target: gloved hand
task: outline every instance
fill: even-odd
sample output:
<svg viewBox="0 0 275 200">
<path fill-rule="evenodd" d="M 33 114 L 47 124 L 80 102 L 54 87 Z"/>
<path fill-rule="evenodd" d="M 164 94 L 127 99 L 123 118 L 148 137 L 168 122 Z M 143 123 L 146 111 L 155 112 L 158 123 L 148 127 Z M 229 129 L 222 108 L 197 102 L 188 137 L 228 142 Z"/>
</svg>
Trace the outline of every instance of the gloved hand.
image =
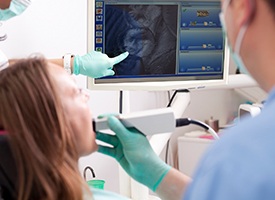
<svg viewBox="0 0 275 200">
<path fill-rule="evenodd" d="M 129 54 L 128 52 L 125 52 L 113 58 L 109 58 L 107 55 L 100 52 L 94 51 L 92 51 L 83 56 L 76 55 L 74 58 L 73 69 L 74 67 L 73 73 L 77 75 L 80 74 L 88 76 L 93 78 L 97 78 L 107 76 L 114 75 L 113 66 L 114 65 L 124 60 Z"/>
<path fill-rule="evenodd" d="M 117 117 L 113 116 L 108 116 L 108 124 L 111 130 L 117 134 L 115 135 L 106 134 L 97 132 L 97 139 L 109 144 L 114 147 L 108 147 L 100 145 L 98 151 L 102 153 L 110 156 L 116 159 L 128 174 L 136 180 L 150 188 L 152 191 L 156 191 L 157 188 L 171 167 L 168 165 L 157 156 L 151 147 L 149 142 L 147 138 L 137 130 L 133 128 L 127 128 L 121 123 Z"/>
</svg>

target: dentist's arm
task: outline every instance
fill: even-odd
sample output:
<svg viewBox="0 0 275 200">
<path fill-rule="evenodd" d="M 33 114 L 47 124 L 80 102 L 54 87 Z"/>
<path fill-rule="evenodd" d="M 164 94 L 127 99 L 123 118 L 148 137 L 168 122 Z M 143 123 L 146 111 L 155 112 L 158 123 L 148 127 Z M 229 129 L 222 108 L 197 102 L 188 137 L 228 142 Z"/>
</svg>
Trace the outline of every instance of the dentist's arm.
<svg viewBox="0 0 275 200">
<path fill-rule="evenodd" d="M 76 75 L 80 74 L 93 78 L 99 78 L 101 77 L 114 75 L 115 73 L 113 70 L 113 66 L 126 59 L 129 54 L 128 52 L 125 52 L 115 57 L 111 58 L 110 59 L 107 55 L 100 52 L 94 51 L 92 51 L 82 56 L 78 55 L 72 56 L 70 62 L 71 72 Z M 64 62 L 62 58 L 58 59 L 48 59 L 48 61 L 61 66 L 62 68 L 64 65 L 63 61 Z M 18 61 L 20 59 L 9 59 L 9 64 L 12 64 Z"/>
<path fill-rule="evenodd" d="M 139 182 L 145 185 L 155 192 L 164 200 L 177 200 L 181 199 L 186 187 L 190 181 L 190 178 L 184 175 L 178 171 L 172 168 L 159 158 L 155 153 L 151 147 L 149 142 L 146 137 L 135 129 L 128 129 L 114 116 L 108 117 L 108 122 L 110 129 L 116 133 L 116 135 L 112 135 L 101 133 L 97 133 L 97 139 L 107 143 L 113 147 L 100 146 L 98 151 L 107 155 L 114 157 L 120 164 L 129 175 Z"/>
<path fill-rule="evenodd" d="M 156 191 L 155 190 L 156 193 L 161 199 L 166 200 L 177 200 L 182 199 L 183 196 L 186 189 L 186 188 L 191 181 L 191 178 L 188 176 L 182 173 L 174 168 L 172 168 L 167 174 L 159 185 Z"/>
<path fill-rule="evenodd" d="M 126 59 L 129 54 L 128 52 L 125 52 L 115 57 L 111 58 L 110 58 L 105 54 L 100 52 L 94 51 L 92 51 L 82 56 L 78 55 L 76 55 L 71 58 L 71 69 L 72 73 L 77 75 L 80 74 L 88 76 L 93 78 L 97 78 L 101 77 L 114 75 L 113 66 Z M 50 59 L 49 61 L 63 67 L 63 59 Z"/>
</svg>

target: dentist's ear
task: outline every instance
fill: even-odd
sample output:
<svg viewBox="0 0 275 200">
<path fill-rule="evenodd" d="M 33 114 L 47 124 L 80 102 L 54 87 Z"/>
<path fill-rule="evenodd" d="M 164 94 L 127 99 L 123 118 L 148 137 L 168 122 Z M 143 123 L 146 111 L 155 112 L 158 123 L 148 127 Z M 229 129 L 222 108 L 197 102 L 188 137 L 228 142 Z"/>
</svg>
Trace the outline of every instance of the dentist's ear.
<svg viewBox="0 0 275 200">
<path fill-rule="evenodd" d="M 252 21 L 254 17 L 255 11 L 256 5 L 255 7 L 256 1 L 257 0 L 242 0 L 243 2 L 243 18 L 241 24 L 243 25 L 248 24 Z"/>
</svg>

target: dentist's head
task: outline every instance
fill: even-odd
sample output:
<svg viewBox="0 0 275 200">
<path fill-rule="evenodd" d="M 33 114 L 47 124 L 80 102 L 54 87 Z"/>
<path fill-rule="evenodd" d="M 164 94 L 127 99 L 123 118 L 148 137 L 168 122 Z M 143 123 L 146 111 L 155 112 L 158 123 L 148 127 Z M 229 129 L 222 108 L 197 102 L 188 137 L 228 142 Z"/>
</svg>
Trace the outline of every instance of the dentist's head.
<svg viewBox="0 0 275 200">
<path fill-rule="evenodd" d="M 220 18 L 224 31 L 227 35 L 228 36 L 231 49 L 231 52 L 234 60 L 237 66 L 243 74 L 244 73 L 248 73 L 242 58 L 240 54 L 243 41 L 245 35 L 248 27 L 249 25 L 250 18 L 252 17 L 252 10 L 254 2 L 254 0 L 251 0 L 247 1 L 247 5 L 249 9 L 241 21 L 241 18 L 237 24 L 234 23 L 238 21 L 233 21 L 231 20 L 232 18 L 228 19 L 227 15 L 228 15 L 232 16 L 232 10 L 230 9 L 231 5 L 233 6 L 240 6 L 236 4 L 241 2 L 233 2 L 235 1 L 233 0 L 224 0 L 222 4 L 222 11 L 220 14 Z M 235 18 L 233 15 L 233 20 Z"/>
<path fill-rule="evenodd" d="M 275 61 L 274 57 L 275 47 L 275 40 L 274 36 L 275 32 L 275 0 L 221 0 L 222 10 L 220 17 L 223 28 L 227 35 L 232 53 L 232 56 L 236 64 L 242 72 L 250 74 L 260 85 L 264 90 L 269 91 L 275 84 Z"/>
<path fill-rule="evenodd" d="M 19 15 L 23 12 L 24 12 L 26 8 L 30 5 L 31 1 L 32 0 L 0 0 L 0 21 L 5 21 L 15 16 Z"/>
</svg>

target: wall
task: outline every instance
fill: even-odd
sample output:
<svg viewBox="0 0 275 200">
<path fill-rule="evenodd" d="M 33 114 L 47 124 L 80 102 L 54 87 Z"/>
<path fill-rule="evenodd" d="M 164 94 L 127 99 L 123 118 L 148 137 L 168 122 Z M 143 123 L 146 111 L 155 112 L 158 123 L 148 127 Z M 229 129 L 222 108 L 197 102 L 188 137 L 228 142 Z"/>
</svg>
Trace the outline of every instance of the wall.
<svg viewBox="0 0 275 200">
<path fill-rule="evenodd" d="M 6 53 L 9 58 L 17 58 L 27 56 L 33 53 L 42 53 L 48 58 L 60 58 L 64 53 L 83 54 L 87 53 L 87 1 L 83 0 L 36 0 L 21 16 L 16 17 L 5 23 L 3 27 L 8 35 L 8 39 L 0 44 L 0 48 Z M 191 93 L 192 102 L 184 115 L 203 120 L 207 119 L 211 116 L 220 119 L 222 123 L 226 123 L 228 119 L 232 114 L 232 110 L 236 110 L 236 101 L 241 99 L 233 100 L 231 91 L 212 91 L 196 91 Z M 86 157 L 80 159 L 79 166 L 81 172 L 85 166 L 89 165 L 93 167 L 96 173 L 97 177 L 106 180 L 106 189 L 119 192 L 118 179 L 118 165 L 114 159 L 108 157 L 98 153 L 95 153 Z M 131 101 L 130 108 L 131 111 L 142 110 L 166 106 L 168 102 L 168 92 L 130 92 L 129 96 Z M 90 91 L 91 96 L 89 104 L 93 112 L 94 116 L 108 112 L 118 112 L 118 92 L 106 91 Z M 86 87 L 86 78 L 80 75 L 76 77 L 78 83 L 80 87 Z M 189 130 L 183 128 L 176 131 L 173 138 Z M 172 147 L 176 146 L 175 139 L 172 143 Z M 176 152 L 175 148 L 172 148 L 172 152 Z"/>
</svg>

